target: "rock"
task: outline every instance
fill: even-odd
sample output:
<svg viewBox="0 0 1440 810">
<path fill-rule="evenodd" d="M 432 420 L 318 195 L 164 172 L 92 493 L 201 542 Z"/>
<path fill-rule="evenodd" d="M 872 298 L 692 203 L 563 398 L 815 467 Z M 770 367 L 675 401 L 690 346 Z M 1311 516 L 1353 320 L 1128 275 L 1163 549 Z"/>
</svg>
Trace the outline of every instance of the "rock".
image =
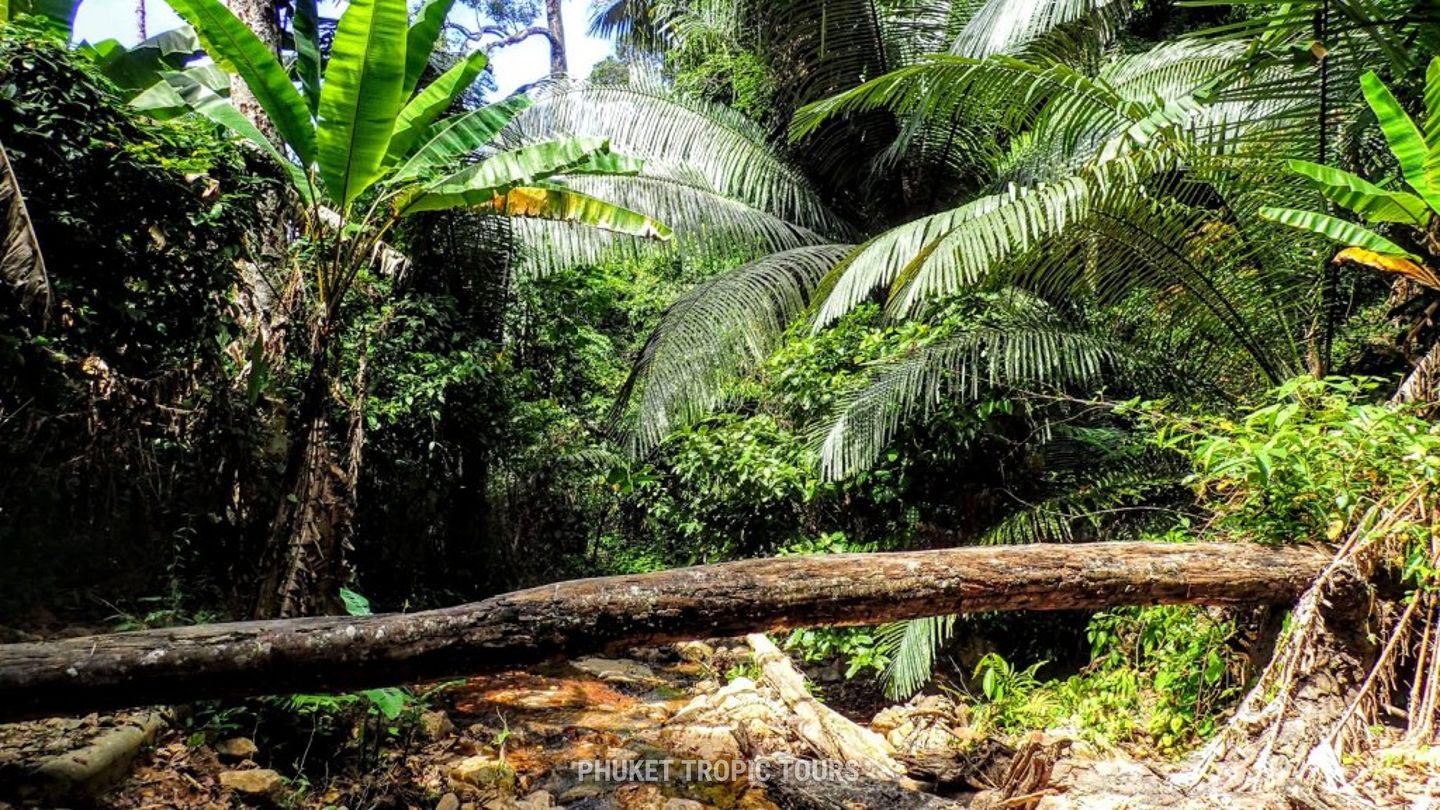
<svg viewBox="0 0 1440 810">
<path fill-rule="evenodd" d="M 419 721 L 421 732 L 428 741 L 435 742 L 445 739 L 455 733 L 456 727 L 444 711 L 428 711 L 421 714 Z"/>
<path fill-rule="evenodd" d="M 713 657 L 715 653 L 714 647 L 700 641 L 689 641 L 676 644 L 675 649 L 680 658 L 684 661 L 698 663 L 706 661 Z"/>
<path fill-rule="evenodd" d="M 219 781 L 222 787 L 229 789 L 247 798 L 272 800 L 278 797 L 285 787 L 285 781 L 276 771 L 268 769 L 222 771 L 219 775 Z"/>
<path fill-rule="evenodd" d="M 454 781 L 479 787 L 503 787 L 514 784 L 515 772 L 504 762 L 490 755 L 480 754 L 462 760 L 452 765 L 448 775 Z"/>
<path fill-rule="evenodd" d="M 595 657 L 587 657 L 572 662 L 573 667 L 607 682 L 633 684 L 652 686 L 664 683 L 663 679 L 657 677 L 649 667 L 636 661 L 621 659 L 606 659 Z"/>
<path fill-rule="evenodd" d="M 597 783 L 589 782 L 582 782 L 566 790 L 560 795 L 559 800 L 562 804 L 569 805 L 570 803 L 597 797 L 603 793 L 603 787 Z"/>
<path fill-rule="evenodd" d="M 663 806 L 663 810 L 704 810 L 704 805 L 697 801 L 691 799 L 677 798 L 669 798 Z"/>
<path fill-rule="evenodd" d="M 664 747 L 682 756 L 711 761 L 729 760 L 734 761 L 742 758 L 740 748 L 730 725 L 684 725 L 662 729 L 660 740 Z"/>
<path fill-rule="evenodd" d="M 459 810 L 461 806 L 459 798 L 455 793 L 447 793 L 441 798 L 436 807 L 436 810 Z"/>
<path fill-rule="evenodd" d="M 251 759 L 258 753 L 258 747 L 251 739 L 244 737 L 236 737 L 217 742 L 214 746 L 216 752 L 222 760 L 233 761 L 241 761 Z"/>
<path fill-rule="evenodd" d="M 665 804 L 665 798 L 657 786 L 649 784 L 630 783 L 621 786 L 614 794 L 617 810 L 664 810 Z"/>
<path fill-rule="evenodd" d="M 779 810 L 778 806 L 767 797 L 762 789 L 755 787 L 748 789 L 742 794 L 735 810 Z"/>
<path fill-rule="evenodd" d="M 603 759 L 613 763 L 619 763 L 628 762 L 640 759 L 641 755 L 639 752 L 629 749 L 618 747 L 608 747 L 605 751 Z"/>
<path fill-rule="evenodd" d="M 554 798 L 548 791 L 540 790 L 532 793 L 520 800 L 516 802 L 517 810 L 548 810 L 555 806 Z"/>
</svg>

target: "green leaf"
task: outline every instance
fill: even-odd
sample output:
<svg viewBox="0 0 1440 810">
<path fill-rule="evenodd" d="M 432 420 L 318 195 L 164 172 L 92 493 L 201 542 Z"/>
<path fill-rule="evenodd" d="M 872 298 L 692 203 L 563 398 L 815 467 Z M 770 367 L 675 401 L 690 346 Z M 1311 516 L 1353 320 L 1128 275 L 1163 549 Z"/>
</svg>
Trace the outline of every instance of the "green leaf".
<svg viewBox="0 0 1440 810">
<path fill-rule="evenodd" d="M 392 165 L 406 156 L 438 116 L 451 106 L 455 99 L 469 88 L 487 64 L 486 55 L 477 51 L 456 64 L 419 93 L 404 107 L 396 121 L 385 161 Z"/>
<path fill-rule="evenodd" d="M 471 206 L 482 203 L 511 188 L 564 173 L 569 169 L 589 162 L 596 154 L 608 151 L 608 141 L 602 138 L 586 137 L 543 142 L 500 153 L 431 184 L 404 209 L 408 214 L 417 211 Z"/>
<path fill-rule="evenodd" d="M 282 154 L 254 124 L 228 101 L 203 84 L 189 72 L 165 72 L 162 77 L 189 108 L 238 134 L 255 145 L 277 162 L 286 172 L 293 186 L 307 204 L 312 201 L 311 187 L 304 169 Z"/>
<path fill-rule="evenodd" d="M 73 23 L 81 0 L 9 0 L 0 4 L 0 21 L 9 21 L 24 15 L 32 15 L 41 19 L 50 31 L 68 41 L 73 29 Z"/>
<path fill-rule="evenodd" d="M 317 0 L 296 0 L 293 25 L 296 56 L 295 67 L 308 106 L 312 114 L 318 114 L 321 86 L 322 59 L 319 44 L 319 20 Z"/>
<path fill-rule="evenodd" d="M 531 218 L 571 222 L 643 238 L 670 239 L 673 234 L 668 226 L 638 212 L 560 186 L 544 185 L 515 187 L 502 194 L 480 197 L 471 202 L 459 196 L 445 198 L 449 204 L 439 207 L 452 208 L 461 205 L 510 217 Z M 422 206 L 409 209 L 407 214 L 417 210 L 437 210 Z"/>
<path fill-rule="evenodd" d="M 429 0 L 417 13 L 416 22 L 407 30 L 405 75 L 402 94 L 404 98 L 409 98 L 414 92 L 427 65 L 454 0 Z"/>
<path fill-rule="evenodd" d="M 355 591 L 342 587 L 339 592 L 342 603 L 348 615 L 355 616 L 365 616 L 372 615 L 371 607 L 367 598 Z"/>
<path fill-rule="evenodd" d="M 93 55 L 103 74 L 120 88 L 133 91 L 148 89 L 160 80 L 160 72 L 167 70 L 180 70 L 191 60 L 204 55 L 204 49 L 192 26 L 184 25 L 149 38 L 128 49 L 114 41 L 103 42 L 93 48 Z"/>
<path fill-rule="evenodd" d="M 365 690 L 361 693 L 365 696 L 387 720 L 395 720 L 401 715 L 407 702 L 407 697 L 403 691 L 397 688 L 386 688 Z"/>
<path fill-rule="evenodd" d="M 158 120 L 166 120 L 192 111 L 191 107 L 165 76 L 172 72 L 189 77 L 223 98 L 228 95 L 230 88 L 230 75 L 213 63 L 186 68 L 178 71 L 164 71 L 156 73 L 153 82 L 129 102 L 131 106 Z"/>
<path fill-rule="evenodd" d="M 1424 201 L 1408 193 L 1385 190 L 1352 173 L 1308 161 L 1292 160 L 1287 164 L 1291 170 L 1308 179 L 1327 199 L 1364 216 L 1371 222 L 1396 222 L 1423 227 L 1429 220 L 1430 212 Z"/>
<path fill-rule="evenodd" d="M 1362 247 L 1376 252 L 1417 258 L 1386 238 L 1356 224 L 1320 213 L 1286 208 L 1262 207 L 1259 212 L 1262 218 L 1318 234 L 1345 245 Z"/>
<path fill-rule="evenodd" d="M 1427 69 L 1424 99 L 1426 110 L 1424 137 L 1428 152 L 1425 167 L 1426 174 L 1433 188 L 1440 189 L 1440 57 L 1434 57 Z"/>
<path fill-rule="evenodd" d="M 593 154 L 586 160 L 570 167 L 565 170 L 564 174 L 571 175 L 591 174 L 613 176 L 631 176 L 639 174 L 644 165 L 644 161 L 630 156 L 607 151 Z"/>
<path fill-rule="evenodd" d="M 353 0 L 339 22 L 321 93 L 318 135 L 318 165 L 329 198 L 345 210 L 379 175 L 403 100 L 402 89 L 405 71 L 404 41 L 407 22 L 404 0 Z"/>
<path fill-rule="evenodd" d="M 1431 208 L 1440 211 L 1440 194 L 1425 171 L 1429 152 L 1423 135 L 1392 93 L 1372 71 L 1361 77 L 1362 87 L 1368 103 L 1374 112 L 1390 148 L 1400 165 L 1405 180 L 1427 203 Z"/>
<path fill-rule="evenodd" d="M 530 106 L 530 101 L 523 95 L 438 122 L 429 129 L 420 145 L 389 179 L 391 183 L 421 179 L 432 170 L 444 167 L 485 145 L 523 110 Z"/>
<path fill-rule="evenodd" d="M 254 33 L 218 0 L 167 0 L 171 7 L 196 30 L 211 57 L 241 77 L 280 135 L 306 166 L 312 164 L 316 154 L 316 135 L 307 107 L 276 57 Z"/>
</svg>

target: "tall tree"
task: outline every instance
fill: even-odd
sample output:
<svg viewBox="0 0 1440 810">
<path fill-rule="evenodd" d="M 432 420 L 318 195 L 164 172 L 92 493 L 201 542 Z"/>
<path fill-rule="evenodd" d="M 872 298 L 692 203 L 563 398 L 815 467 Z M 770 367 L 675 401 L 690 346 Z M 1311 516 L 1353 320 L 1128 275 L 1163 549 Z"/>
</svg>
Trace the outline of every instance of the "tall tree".
<svg viewBox="0 0 1440 810">
<path fill-rule="evenodd" d="M 568 75 L 568 68 L 567 53 L 561 6 L 561 0 L 546 0 L 546 8 L 547 26 L 549 33 L 551 56 L 551 76 L 556 77 L 562 77 Z"/>
</svg>

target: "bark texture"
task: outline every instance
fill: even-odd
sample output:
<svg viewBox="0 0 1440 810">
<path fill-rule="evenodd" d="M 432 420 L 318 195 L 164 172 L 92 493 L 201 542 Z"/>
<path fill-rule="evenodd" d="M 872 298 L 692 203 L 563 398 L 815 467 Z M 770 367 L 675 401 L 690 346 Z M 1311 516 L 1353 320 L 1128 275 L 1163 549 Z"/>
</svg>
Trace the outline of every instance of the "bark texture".
<svg viewBox="0 0 1440 810">
<path fill-rule="evenodd" d="M 831 555 L 750 560 L 645 574 L 569 581 L 501 595 L 476 603 L 418 613 L 240 622 L 0 646 L 0 720 L 255 694 L 345 690 L 448 677 L 645 644 L 819 625 L 864 625 L 924 616 L 986 611 L 1095 609 L 1124 604 L 1281 604 L 1293 601 L 1326 565 L 1328 552 L 1314 547 L 1271 548 L 1233 544 L 1099 543 L 966 548 L 904 553 Z"/>
<path fill-rule="evenodd" d="M 546 0 L 546 13 L 551 49 L 551 77 L 563 77 L 568 75 L 568 64 L 566 44 L 560 0 Z"/>
</svg>

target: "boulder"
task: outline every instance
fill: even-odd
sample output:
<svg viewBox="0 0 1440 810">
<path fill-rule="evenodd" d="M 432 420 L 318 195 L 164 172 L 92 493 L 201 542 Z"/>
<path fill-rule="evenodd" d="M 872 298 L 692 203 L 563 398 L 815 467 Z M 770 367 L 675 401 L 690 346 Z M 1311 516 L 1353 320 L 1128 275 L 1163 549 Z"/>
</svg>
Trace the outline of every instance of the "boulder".
<svg viewBox="0 0 1440 810">
<path fill-rule="evenodd" d="M 715 654 L 714 648 L 702 641 L 689 641 L 679 643 L 674 646 L 675 651 L 683 661 L 698 663 L 710 660 Z"/>
<path fill-rule="evenodd" d="M 272 769 L 224 770 L 219 775 L 219 781 L 222 786 L 246 798 L 272 801 L 279 797 L 285 787 L 285 779 L 278 773 Z"/>
<path fill-rule="evenodd" d="M 442 711 L 428 711 L 421 714 L 419 721 L 420 729 L 424 737 L 431 742 L 436 742 L 449 737 L 456 731 L 455 726 L 446 713 Z"/>
<path fill-rule="evenodd" d="M 515 775 L 513 769 L 499 758 L 485 754 L 479 754 L 464 759 L 452 765 L 449 772 L 450 778 L 456 782 L 481 787 L 505 787 L 513 784 Z"/>
<path fill-rule="evenodd" d="M 258 753 L 258 748 L 251 738 L 243 737 L 237 737 L 219 741 L 213 746 L 216 752 L 222 760 L 235 762 L 253 759 Z"/>
</svg>

